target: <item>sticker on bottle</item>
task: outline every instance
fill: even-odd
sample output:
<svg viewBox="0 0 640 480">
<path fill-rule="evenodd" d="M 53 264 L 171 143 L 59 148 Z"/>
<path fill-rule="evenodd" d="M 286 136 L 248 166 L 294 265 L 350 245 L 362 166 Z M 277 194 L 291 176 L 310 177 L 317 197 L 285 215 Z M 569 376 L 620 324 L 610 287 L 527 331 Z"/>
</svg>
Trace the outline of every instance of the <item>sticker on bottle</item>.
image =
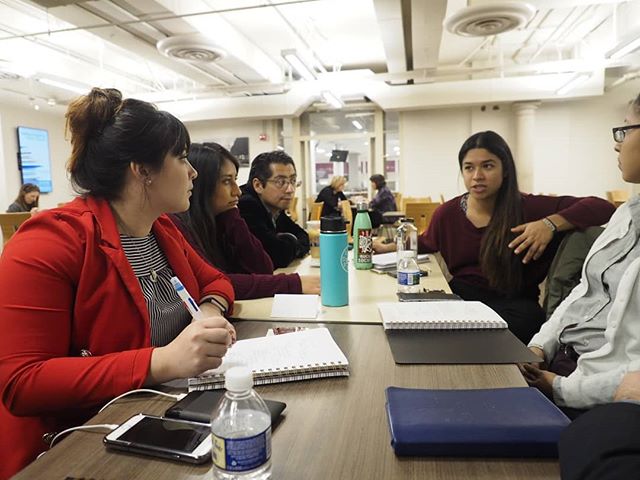
<svg viewBox="0 0 640 480">
<path fill-rule="evenodd" d="M 242 472 L 252 470 L 257 468 L 264 464 L 269 460 L 271 452 L 270 448 L 271 444 L 271 426 L 267 430 L 255 436 L 242 438 L 221 438 L 212 433 L 212 453 L 213 463 L 219 468 L 233 472 Z"/>
<path fill-rule="evenodd" d="M 406 286 L 414 286 L 420 284 L 420 271 L 414 272 L 408 272 L 398 271 L 397 274 L 397 280 L 399 285 Z"/>
<path fill-rule="evenodd" d="M 373 243 L 372 233 L 371 229 L 359 229 L 358 232 L 356 258 L 356 263 L 372 263 Z"/>
<path fill-rule="evenodd" d="M 346 272 L 348 272 L 348 246 L 343 249 L 341 256 L 341 263 L 342 269 Z"/>
</svg>

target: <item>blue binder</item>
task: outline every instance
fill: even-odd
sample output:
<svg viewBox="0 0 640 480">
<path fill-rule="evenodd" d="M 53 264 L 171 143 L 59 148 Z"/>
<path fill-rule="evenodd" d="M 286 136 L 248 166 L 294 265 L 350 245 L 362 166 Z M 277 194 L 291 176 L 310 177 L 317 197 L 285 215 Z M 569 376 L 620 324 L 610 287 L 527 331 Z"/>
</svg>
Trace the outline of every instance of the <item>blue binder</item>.
<svg viewBox="0 0 640 480">
<path fill-rule="evenodd" d="M 431 390 L 388 387 L 386 391 L 387 402 L 386 406 L 391 436 L 391 443 L 398 456 L 451 456 L 474 457 L 557 457 L 559 434 L 571 421 L 549 400 L 535 388 L 513 388 L 462 390 Z"/>
</svg>

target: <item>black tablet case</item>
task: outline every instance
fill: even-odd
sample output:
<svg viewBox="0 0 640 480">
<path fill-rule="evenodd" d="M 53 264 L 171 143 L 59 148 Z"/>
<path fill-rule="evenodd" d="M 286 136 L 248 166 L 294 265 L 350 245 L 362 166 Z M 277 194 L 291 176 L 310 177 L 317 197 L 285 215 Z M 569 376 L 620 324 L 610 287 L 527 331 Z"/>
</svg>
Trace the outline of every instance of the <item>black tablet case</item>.
<svg viewBox="0 0 640 480">
<path fill-rule="evenodd" d="M 184 398 L 176 403 L 165 412 L 165 416 L 169 418 L 176 418 L 210 424 L 212 412 L 225 392 L 224 390 L 209 390 L 207 391 L 201 391 L 191 392 Z M 270 412 L 272 425 L 273 427 L 286 407 L 286 404 L 282 402 L 269 400 L 264 400 Z"/>
<path fill-rule="evenodd" d="M 385 331 L 395 363 L 400 364 L 501 364 L 531 362 L 541 362 L 540 358 L 534 354 L 507 329 L 465 330 L 394 329 L 389 329 Z"/>
</svg>

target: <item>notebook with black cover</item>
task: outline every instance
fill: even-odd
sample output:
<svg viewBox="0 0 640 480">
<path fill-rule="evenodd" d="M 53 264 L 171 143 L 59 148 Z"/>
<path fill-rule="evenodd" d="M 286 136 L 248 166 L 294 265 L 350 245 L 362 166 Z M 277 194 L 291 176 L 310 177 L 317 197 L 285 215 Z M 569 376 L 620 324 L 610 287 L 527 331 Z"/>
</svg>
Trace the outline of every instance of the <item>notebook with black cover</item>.
<svg viewBox="0 0 640 480">
<path fill-rule="evenodd" d="M 205 423 L 210 423 L 212 413 L 221 398 L 225 392 L 224 390 L 208 390 L 206 391 L 197 391 L 191 392 L 181 400 L 176 403 L 165 412 L 165 416 L 169 418 L 175 418 Z M 280 416 L 286 407 L 286 403 L 264 399 L 265 402 L 270 412 L 272 426 L 275 426 Z"/>
</svg>

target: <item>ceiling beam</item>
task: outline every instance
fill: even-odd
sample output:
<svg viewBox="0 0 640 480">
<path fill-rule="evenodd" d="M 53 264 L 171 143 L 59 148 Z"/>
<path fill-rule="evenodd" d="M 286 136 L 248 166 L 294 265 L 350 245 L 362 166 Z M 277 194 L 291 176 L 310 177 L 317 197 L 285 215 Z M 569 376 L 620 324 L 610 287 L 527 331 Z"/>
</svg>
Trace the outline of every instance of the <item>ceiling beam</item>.
<svg viewBox="0 0 640 480">
<path fill-rule="evenodd" d="M 447 7 L 447 0 L 431 0 L 428 2 L 421 0 L 412 0 L 411 10 L 413 65 L 413 69 L 435 69 L 437 68 L 444 21 Z"/>
<path fill-rule="evenodd" d="M 397 73 L 407 71 L 406 51 L 405 45 L 403 24 L 401 0 L 374 0 L 374 6 L 387 62 L 387 69 L 389 73 Z"/>
</svg>

